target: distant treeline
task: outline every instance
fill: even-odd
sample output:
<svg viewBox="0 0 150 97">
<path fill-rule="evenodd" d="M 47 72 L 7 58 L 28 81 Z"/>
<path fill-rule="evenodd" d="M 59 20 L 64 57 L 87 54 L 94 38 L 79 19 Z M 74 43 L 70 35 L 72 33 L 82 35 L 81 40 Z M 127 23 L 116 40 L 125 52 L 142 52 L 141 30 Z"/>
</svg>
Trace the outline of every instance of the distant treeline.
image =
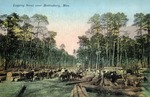
<svg viewBox="0 0 150 97">
<path fill-rule="evenodd" d="M 0 65 L 5 67 L 6 71 L 9 67 L 16 67 L 25 68 L 28 66 L 30 66 L 55 65 L 59 66 L 64 65 L 69 65 L 74 64 L 76 63 L 76 59 L 74 56 L 70 55 L 64 50 L 65 46 L 66 45 L 62 44 L 60 49 L 59 50 L 56 46 L 55 36 L 57 35 L 57 32 L 47 30 L 46 25 L 49 23 L 47 17 L 43 15 L 39 14 L 36 14 L 31 17 L 27 16 L 29 15 L 25 15 L 19 16 L 18 14 L 14 13 L 13 13 L 9 15 L 6 14 L 2 15 L 0 15 Z"/>
<path fill-rule="evenodd" d="M 87 67 L 94 68 L 98 69 L 99 67 L 108 66 L 121 66 L 125 68 L 133 68 L 146 67 L 150 67 L 150 14 L 136 13 L 134 16 L 134 24 L 131 26 L 137 26 L 137 28 L 138 28 L 136 32 L 129 32 L 132 33 L 137 33 L 134 39 L 130 38 L 128 34 L 120 35 L 120 28 L 126 26 L 126 25 L 128 21 L 127 15 L 123 13 L 113 13 L 109 12 L 101 15 L 100 14 L 96 14 L 90 18 L 88 22 L 91 26 L 90 29 L 87 30 L 86 35 L 80 36 L 79 37 L 79 42 L 80 46 L 78 50 L 77 51 L 77 56 L 80 61 L 81 62 Z"/>
</svg>

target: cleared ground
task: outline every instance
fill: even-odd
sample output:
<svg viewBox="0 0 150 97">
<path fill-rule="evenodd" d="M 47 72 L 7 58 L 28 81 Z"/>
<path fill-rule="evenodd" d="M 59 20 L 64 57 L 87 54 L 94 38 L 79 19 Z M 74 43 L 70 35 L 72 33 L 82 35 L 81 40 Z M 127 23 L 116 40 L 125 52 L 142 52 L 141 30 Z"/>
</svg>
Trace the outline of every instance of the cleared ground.
<svg viewBox="0 0 150 97">
<path fill-rule="evenodd" d="M 66 85 L 65 86 L 66 82 L 61 82 L 56 78 L 54 79 L 45 79 L 41 81 L 27 82 L 23 81 L 17 82 L 4 82 L 0 83 L 0 97 L 16 97 L 19 92 L 24 85 L 26 86 L 26 89 L 23 94 L 22 97 L 69 97 L 72 89 L 73 89 L 73 85 Z M 112 95 L 108 93 L 109 94 L 98 93 L 94 93 L 88 92 L 89 96 L 90 97 L 123 97 L 125 96 L 120 96 Z M 144 97 L 150 97 L 150 83 L 149 82 L 141 84 L 145 87 L 143 93 L 144 93 Z M 149 79 L 150 81 L 150 74 L 146 74 L 146 75 Z"/>
<path fill-rule="evenodd" d="M 0 97 L 16 97 L 20 90 L 23 86 L 24 84 L 27 87 L 22 97 L 69 97 L 72 89 L 74 87 L 72 86 L 66 86 L 64 82 L 60 82 L 56 79 L 46 79 L 41 81 L 27 82 L 6 82 L 0 83 Z"/>
</svg>

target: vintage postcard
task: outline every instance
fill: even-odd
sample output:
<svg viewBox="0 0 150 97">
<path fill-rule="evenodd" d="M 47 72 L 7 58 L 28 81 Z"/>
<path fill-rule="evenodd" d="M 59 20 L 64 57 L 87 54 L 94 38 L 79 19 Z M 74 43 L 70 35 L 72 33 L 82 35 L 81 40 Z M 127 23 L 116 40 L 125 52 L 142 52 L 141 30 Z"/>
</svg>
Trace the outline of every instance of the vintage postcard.
<svg viewBox="0 0 150 97">
<path fill-rule="evenodd" d="M 150 97 L 150 0 L 0 0 L 0 97 Z"/>
</svg>

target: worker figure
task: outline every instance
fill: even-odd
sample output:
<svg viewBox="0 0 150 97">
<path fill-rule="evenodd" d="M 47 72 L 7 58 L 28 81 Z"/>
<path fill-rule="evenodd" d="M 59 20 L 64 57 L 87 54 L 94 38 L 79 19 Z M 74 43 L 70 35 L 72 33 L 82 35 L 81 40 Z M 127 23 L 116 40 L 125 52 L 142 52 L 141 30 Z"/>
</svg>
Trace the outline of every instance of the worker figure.
<svg viewBox="0 0 150 97">
<path fill-rule="evenodd" d="M 102 70 L 101 73 L 101 81 L 100 85 L 103 86 L 105 85 L 104 81 L 104 77 L 105 71 Z"/>
</svg>

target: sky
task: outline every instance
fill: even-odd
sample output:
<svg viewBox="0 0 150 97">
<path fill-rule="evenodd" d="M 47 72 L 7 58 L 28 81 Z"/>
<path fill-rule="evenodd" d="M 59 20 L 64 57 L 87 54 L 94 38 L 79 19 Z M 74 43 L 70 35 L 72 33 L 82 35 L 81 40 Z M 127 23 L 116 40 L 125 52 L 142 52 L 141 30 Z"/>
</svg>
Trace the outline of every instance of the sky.
<svg viewBox="0 0 150 97">
<path fill-rule="evenodd" d="M 58 48 L 61 44 L 65 44 L 65 50 L 70 54 L 72 54 L 74 49 L 78 49 L 79 45 L 77 42 L 79 41 L 78 36 L 84 35 L 86 31 L 90 28 L 90 25 L 87 23 L 90 17 L 91 17 L 96 13 L 101 14 L 109 12 L 115 13 L 120 12 L 124 12 L 128 17 L 129 18 L 128 25 L 131 25 L 133 22 L 135 13 L 141 13 L 139 12 L 146 13 L 144 14 L 150 13 L 150 0 L 0 0 L 0 15 L 3 14 L 12 14 L 10 13 L 15 12 L 21 15 L 26 14 L 30 16 L 31 16 L 37 13 L 40 14 L 46 15 L 48 17 L 49 25 L 47 25 L 48 30 L 57 32 L 56 41 Z M 36 6 L 37 5 L 42 5 L 40 6 Z M 34 5 L 34 6 L 30 6 L 30 5 Z M 67 5 L 65 6 L 62 5 Z"/>
</svg>

